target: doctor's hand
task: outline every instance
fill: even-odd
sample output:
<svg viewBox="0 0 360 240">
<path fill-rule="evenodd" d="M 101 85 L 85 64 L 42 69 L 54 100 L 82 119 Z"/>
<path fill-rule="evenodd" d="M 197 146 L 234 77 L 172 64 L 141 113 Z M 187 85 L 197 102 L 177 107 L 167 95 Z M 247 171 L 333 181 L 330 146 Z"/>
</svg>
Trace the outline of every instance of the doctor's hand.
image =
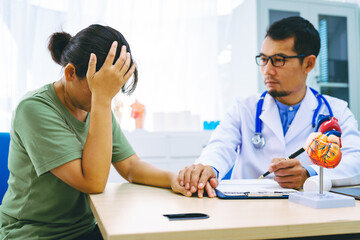
<svg viewBox="0 0 360 240">
<path fill-rule="evenodd" d="M 297 159 L 275 158 L 274 158 L 271 163 L 268 170 L 269 172 L 273 172 L 275 176 L 274 180 L 278 182 L 281 187 L 285 188 L 289 188 L 298 189 L 302 187 L 305 181 L 309 176 L 307 171 L 300 163 Z"/>
<path fill-rule="evenodd" d="M 178 179 L 180 186 L 184 187 L 188 191 L 184 196 L 192 196 L 192 194 L 196 192 L 201 199 L 204 195 L 204 190 L 210 198 L 216 197 L 215 189 L 218 184 L 218 180 L 216 174 L 211 166 L 207 165 L 198 164 L 194 164 L 186 167 L 179 172 Z"/>
</svg>

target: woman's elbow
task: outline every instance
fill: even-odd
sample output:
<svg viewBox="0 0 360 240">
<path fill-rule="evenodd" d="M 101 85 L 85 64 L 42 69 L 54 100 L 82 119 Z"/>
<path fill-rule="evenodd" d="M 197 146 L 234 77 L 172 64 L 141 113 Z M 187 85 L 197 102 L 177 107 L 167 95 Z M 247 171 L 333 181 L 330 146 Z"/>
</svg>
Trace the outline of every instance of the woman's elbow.
<svg viewBox="0 0 360 240">
<path fill-rule="evenodd" d="M 104 192 L 106 186 L 106 182 L 104 183 L 91 183 L 87 185 L 87 186 L 80 190 L 82 192 L 88 194 L 98 194 Z"/>
<path fill-rule="evenodd" d="M 99 194 L 104 192 L 105 188 L 106 187 L 102 188 L 95 188 L 88 190 L 90 191 L 86 193 L 88 194 Z"/>
<path fill-rule="evenodd" d="M 132 175 L 130 174 L 126 174 L 128 175 L 124 178 L 130 183 L 134 183 L 134 180 Z"/>
</svg>

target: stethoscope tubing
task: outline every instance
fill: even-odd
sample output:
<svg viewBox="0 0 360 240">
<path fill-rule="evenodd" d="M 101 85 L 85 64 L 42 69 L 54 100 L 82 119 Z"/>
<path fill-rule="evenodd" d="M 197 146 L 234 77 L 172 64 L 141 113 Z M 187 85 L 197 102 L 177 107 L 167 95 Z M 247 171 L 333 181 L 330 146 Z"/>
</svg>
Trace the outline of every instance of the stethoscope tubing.
<svg viewBox="0 0 360 240">
<path fill-rule="evenodd" d="M 263 92 L 257 104 L 256 114 L 255 125 L 255 133 L 261 134 L 262 121 L 261 121 L 260 117 L 262 110 L 262 108 L 265 96 L 267 93 L 267 91 L 266 91 L 264 92 Z"/>
<path fill-rule="evenodd" d="M 265 140 L 263 136 L 262 135 L 262 120 L 260 119 L 261 111 L 262 113 L 262 108 L 265 97 L 268 92 L 264 91 L 260 97 L 259 102 L 258 100 L 257 106 L 255 120 L 255 136 L 259 136 L 263 143 L 261 144 L 255 142 L 254 138 L 256 137 L 252 138 L 252 142 L 255 148 L 262 148 L 265 144 Z M 333 112 L 330 106 L 330 105 L 323 95 L 318 92 L 312 88 L 310 87 L 309 87 L 312 92 L 317 99 L 318 103 L 318 105 L 314 113 L 312 120 L 312 125 L 314 129 L 315 125 L 316 117 L 318 116 L 320 109 L 322 105 L 323 100 L 325 104 L 328 109 L 330 116 L 333 117 Z"/>
</svg>

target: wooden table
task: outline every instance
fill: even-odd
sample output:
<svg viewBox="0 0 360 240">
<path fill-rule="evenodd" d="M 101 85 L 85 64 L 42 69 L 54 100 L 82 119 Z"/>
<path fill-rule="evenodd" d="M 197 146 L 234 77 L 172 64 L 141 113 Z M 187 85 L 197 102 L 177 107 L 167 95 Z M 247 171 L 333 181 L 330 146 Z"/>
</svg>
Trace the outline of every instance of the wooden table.
<svg viewBox="0 0 360 240">
<path fill-rule="evenodd" d="M 170 190 L 127 183 L 108 183 L 105 191 L 101 194 L 91 194 L 88 199 L 96 220 L 105 239 L 141 239 L 146 240 L 193 239 L 197 240 L 204 239 L 208 240 L 217 239 L 253 239 L 286 238 L 356 233 L 360 235 L 360 201 L 356 201 L 356 207 L 328 209 L 314 209 L 290 202 L 286 199 L 227 200 L 204 198 L 189 198 L 174 193 Z M 181 213 L 198 212 L 207 214 L 211 217 L 207 219 L 195 220 L 170 221 L 162 214 Z"/>
</svg>

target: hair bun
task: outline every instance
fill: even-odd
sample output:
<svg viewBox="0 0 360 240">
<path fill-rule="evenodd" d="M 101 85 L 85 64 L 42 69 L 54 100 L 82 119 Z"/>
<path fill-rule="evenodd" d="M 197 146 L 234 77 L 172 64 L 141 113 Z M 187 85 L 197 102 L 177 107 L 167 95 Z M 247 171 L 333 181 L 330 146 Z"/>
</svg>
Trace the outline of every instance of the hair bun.
<svg viewBox="0 0 360 240">
<path fill-rule="evenodd" d="M 48 46 L 48 48 L 51 54 L 53 60 L 60 65 L 62 65 L 61 58 L 63 51 L 69 42 L 71 38 L 71 35 L 65 32 L 56 32 L 51 35 L 50 38 Z"/>
</svg>

